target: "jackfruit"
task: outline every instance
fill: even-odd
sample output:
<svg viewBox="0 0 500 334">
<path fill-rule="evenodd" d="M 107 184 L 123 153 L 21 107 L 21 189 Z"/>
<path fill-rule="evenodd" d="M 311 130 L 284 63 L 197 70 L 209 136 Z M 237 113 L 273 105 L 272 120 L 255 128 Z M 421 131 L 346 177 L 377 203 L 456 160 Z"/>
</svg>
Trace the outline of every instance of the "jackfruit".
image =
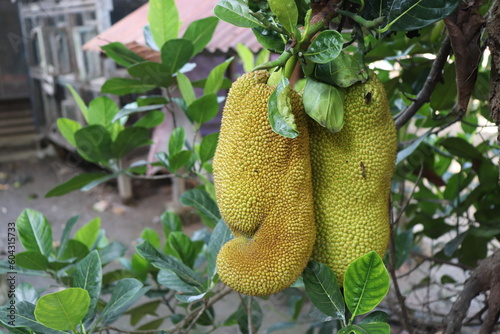
<svg viewBox="0 0 500 334">
<path fill-rule="evenodd" d="M 397 146 L 396 129 L 390 113 L 384 86 L 372 72 L 370 78 L 364 83 L 355 84 L 345 90 L 344 111 L 344 126 L 340 132 L 332 133 L 310 118 L 309 124 L 311 147 L 311 162 L 313 174 L 313 185 L 317 234 L 317 239 L 313 254 L 314 259 L 327 265 L 332 268 L 341 286 L 348 265 L 357 258 L 371 251 L 375 251 L 383 258 L 388 243 L 390 232 L 389 201 L 391 181 L 395 165 Z"/>
<path fill-rule="evenodd" d="M 301 274 L 312 254 L 316 232 L 314 218 L 308 128 L 300 97 L 295 91 L 291 93 L 292 110 L 300 135 L 294 139 L 286 138 L 273 132 L 269 123 L 267 102 L 274 88 L 266 84 L 270 74 L 264 71 L 246 73 L 231 86 L 223 112 L 220 135 L 213 162 L 213 171 L 216 197 L 222 217 L 235 236 L 221 248 L 216 260 L 219 276 L 223 282 L 240 293 L 258 296 L 274 294 L 290 286 Z"/>
</svg>

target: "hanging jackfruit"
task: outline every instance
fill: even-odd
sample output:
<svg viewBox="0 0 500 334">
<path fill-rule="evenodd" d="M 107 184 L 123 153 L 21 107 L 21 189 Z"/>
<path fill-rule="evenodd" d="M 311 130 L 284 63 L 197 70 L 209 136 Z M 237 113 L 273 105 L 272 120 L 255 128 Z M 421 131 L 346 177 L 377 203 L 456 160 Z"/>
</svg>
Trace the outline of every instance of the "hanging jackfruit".
<svg viewBox="0 0 500 334">
<path fill-rule="evenodd" d="M 315 239 L 315 233 L 308 131 L 306 118 L 299 95 L 293 91 L 291 97 L 292 110 L 300 135 L 293 139 L 283 137 L 273 132 L 269 123 L 267 103 L 273 88 L 266 84 L 270 74 L 264 71 L 246 73 L 234 83 L 228 95 L 223 114 L 220 135 L 213 162 L 214 181 L 217 200 L 222 217 L 235 236 L 221 248 L 217 258 L 217 268 L 221 280 L 236 291 L 249 295 L 268 295 L 276 293 L 290 286 L 301 274 L 311 256 Z"/>
<path fill-rule="evenodd" d="M 397 146 L 395 126 L 390 113 L 387 99 L 383 85 L 376 76 L 372 73 L 368 81 L 351 86 L 345 90 L 344 111 L 344 126 L 340 132 L 331 133 L 313 120 L 309 121 L 311 144 L 311 159 L 317 235 L 313 258 L 331 267 L 341 285 L 348 265 L 357 258 L 371 251 L 376 251 L 382 258 L 387 247 L 390 232 L 389 211 L 390 186 L 395 164 Z"/>
</svg>

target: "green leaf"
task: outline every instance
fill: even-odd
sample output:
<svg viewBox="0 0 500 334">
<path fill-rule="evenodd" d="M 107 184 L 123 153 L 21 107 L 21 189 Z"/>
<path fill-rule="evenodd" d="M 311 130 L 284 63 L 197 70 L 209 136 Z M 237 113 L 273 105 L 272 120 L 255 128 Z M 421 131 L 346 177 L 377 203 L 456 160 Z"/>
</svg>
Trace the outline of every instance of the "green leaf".
<svg viewBox="0 0 500 334">
<path fill-rule="evenodd" d="M 192 102 L 188 107 L 186 113 L 190 120 L 196 124 L 198 128 L 203 124 L 209 121 L 215 117 L 219 111 L 219 105 L 215 94 L 209 94 L 201 97 Z"/>
<path fill-rule="evenodd" d="M 48 192 L 45 196 L 46 198 L 60 196 L 68 193 L 75 190 L 78 190 L 90 183 L 108 176 L 108 173 L 83 173 L 75 176 L 69 180 L 55 187 Z"/>
<path fill-rule="evenodd" d="M 164 211 L 160 217 L 161 223 L 163 227 L 165 238 L 168 238 L 168 236 L 171 232 L 176 231 L 182 231 L 183 227 L 182 228 L 182 223 L 179 216 L 176 213 L 168 211 Z"/>
<path fill-rule="evenodd" d="M 192 154 L 192 152 L 187 150 L 182 150 L 184 151 L 177 152 L 174 154 L 169 156 L 168 159 L 168 165 L 167 167 L 170 172 L 175 173 L 180 169 L 185 166 L 189 164 Z"/>
<path fill-rule="evenodd" d="M 79 288 L 69 288 L 58 292 L 49 294 L 48 294 L 40 298 L 37 302 L 34 312 L 36 320 L 45 326 L 54 329 L 64 331 L 75 330 L 77 325 L 82 321 L 89 307 L 90 299 L 88 292 L 86 290 Z"/>
<path fill-rule="evenodd" d="M 217 223 L 211 235 L 208 245 L 207 255 L 208 265 L 207 271 L 208 271 L 209 278 L 213 278 L 216 272 L 216 259 L 221 247 L 232 238 L 232 234 L 230 230 L 222 219 Z"/>
<path fill-rule="evenodd" d="M 172 132 L 170 136 L 168 148 L 169 154 L 172 155 L 176 154 L 176 153 L 181 151 L 184 145 L 185 141 L 185 129 L 181 127 L 176 127 Z"/>
<path fill-rule="evenodd" d="M 390 334 L 390 328 L 389 324 L 385 323 L 373 322 L 375 323 L 358 324 L 345 327 L 338 331 L 337 334 L 352 334 L 350 333 L 359 334 Z"/>
<path fill-rule="evenodd" d="M 418 148 L 422 141 L 427 137 L 428 133 L 426 133 L 420 137 L 407 147 L 401 150 L 397 153 L 396 166 L 398 165 L 407 158 Z"/>
<path fill-rule="evenodd" d="M 153 128 L 159 125 L 164 121 L 165 117 L 165 115 L 163 111 L 158 110 L 154 110 L 149 112 L 144 116 L 142 117 L 133 125 L 134 127 Z"/>
<path fill-rule="evenodd" d="M 179 15 L 175 0 L 150 0 L 149 5 L 148 18 L 150 30 L 156 45 L 160 47 L 170 40 L 178 37 L 180 26 Z"/>
<path fill-rule="evenodd" d="M 143 284 L 139 281 L 133 278 L 125 278 L 120 280 L 114 288 L 110 299 L 102 311 L 99 319 L 102 326 L 109 324 L 115 321 L 148 291 L 151 287 L 143 287 Z"/>
<path fill-rule="evenodd" d="M 35 304 L 39 297 L 37 290 L 30 284 L 25 282 L 22 283 L 16 286 L 16 301 L 18 302 L 25 301 L 30 303 Z"/>
<path fill-rule="evenodd" d="M 173 272 L 176 275 L 183 281 L 188 284 L 197 288 L 201 293 L 203 290 L 203 285 L 199 282 L 201 282 L 199 277 L 193 270 L 177 260 L 176 258 L 162 254 L 147 241 L 144 241 L 136 247 L 137 252 L 150 263 L 158 269 L 162 269 Z"/>
<path fill-rule="evenodd" d="M 184 39 L 172 39 L 165 43 L 161 49 L 161 53 L 162 65 L 166 67 L 168 72 L 173 74 L 177 72 L 184 65 L 190 60 L 193 55 L 194 51 L 194 47 L 192 42 L 188 40 Z"/>
<path fill-rule="evenodd" d="M 108 245 L 106 247 L 98 249 L 99 256 L 103 265 L 104 265 L 119 258 L 124 255 L 127 250 L 127 249 L 122 243 L 113 241 Z"/>
<path fill-rule="evenodd" d="M 88 122 L 88 110 L 86 105 L 82 99 L 72 86 L 71 87 L 68 83 L 66 86 L 69 90 L 76 102 L 79 108 L 83 115 L 85 120 Z"/>
<path fill-rule="evenodd" d="M 132 76 L 140 79 L 143 84 L 154 86 L 161 86 L 167 88 L 174 82 L 172 75 L 168 67 L 162 64 L 155 62 L 150 61 L 146 61 L 141 63 L 135 64 L 128 68 L 128 73 Z"/>
<path fill-rule="evenodd" d="M 126 105 L 116 114 L 112 122 L 115 122 L 122 118 L 132 114 L 135 113 L 143 112 L 148 111 L 159 110 L 163 108 L 165 104 L 156 104 L 139 106 L 137 101 Z"/>
<path fill-rule="evenodd" d="M 158 233 L 154 230 L 150 228 L 144 228 L 141 234 L 141 239 L 146 240 L 151 243 L 154 247 L 159 248 L 161 243 L 160 240 Z"/>
<path fill-rule="evenodd" d="M 215 17 L 208 17 L 191 22 L 183 35 L 183 39 L 190 40 L 194 46 L 194 50 L 193 54 L 196 54 L 203 50 L 210 41 L 211 40 L 219 21 L 219 19 Z"/>
<path fill-rule="evenodd" d="M 86 245 L 89 250 L 93 247 L 97 238 L 101 224 L 101 220 L 98 216 L 87 223 L 78 230 L 75 234 L 74 239 Z"/>
<path fill-rule="evenodd" d="M 112 143 L 112 147 L 111 151 L 113 157 L 118 159 L 123 157 L 135 149 L 139 147 L 151 144 L 150 133 L 148 129 L 143 127 L 129 127 L 120 132 L 116 140 Z"/>
<path fill-rule="evenodd" d="M 454 105 L 457 98 L 456 73 L 455 64 L 446 64 L 444 71 L 442 75 L 442 81 L 438 82 L 430 97 L 430 105 L 432 109 L 436 110 L 440 110 L 451 109 Z"/>
<path fill-rule="evenodd" d="M 251 72 L 255 66 L 254 55 L 254 54 L 248 47 L 241 43 L 237 43 L 236 50 L 239 58 L 243 65 L 243 68 L 244 72 Z"/>
<path fill-rule="evenodd" d="M 191 82 L 187 76 L 182 73 L 179 72 L 177 75 L 177 82 L 179 90 L 180 90 L 181 94 L 187 105 L 190 105 L 196 98 L 194 90 L 192 85 Z"/>
<path fill-rule="evenodd" d="M 58 118 L 56 122 L 58 128 L 62 135 L 72 146 L 76 147 L 76 143 L 74 137 L 75 132 L 82 128 L 82 126 L 79 122 L 66 118 Z"/>
<path fill-rule="evenodd" d="M 372 251 L 357 259 L 350 264 L 345 274 L 344 283 L 344 295 L 346 304 L 352 315 L 351 320 L 358 315 L 364 314 L 370 311 L 379 304 L 388 292 L 390 283 L 389 275 L 380 256 L 375 252 Z"/>
<path fill-rule="evenodd" d="M 204 95 L 216 94 L 221 88 L 223 84 L 224 74 L 229 65 L 235 57 L 230 57 L 222 63 L 213 68 L 210 73 L 205 84 L 204 91 Z"/>
<path fill-rule="evenodd" d="M 211 228 L 215 227 L 217 223 L 221 218 L 219 210 L 214 200 L 210 197 L 206 191 L 199 188 L 194 188 L 183 193 L 180 198 L 181 203 L 186 206 L 192 206 L 198 210 L 202 214 L 208 218 Z"/>
<path fill-rule="evenodd" d="M 38 333 L 49 334 L 67 334 L 67 332 L 53 329 L 47 327 L 40 323 L 36 320 L 34 315 L 35 305 L 26 301 L 23 301 L 16 303 L 16 313 L 14 313 L 15 321 L 15 328 L 26 327 Z M 11 315 L 8 305 L 0 306 L 0 322 L 4 323 L 6 322 L 8 323 L 9 316 Z"/>
<path fill-rule="evenodd" d="M 175 231 L 170 233 L 167 239 L 164 250 L 167 255 L 171 255 L 176 257 L 182 261 L 186 266 L 193 268 L 194 262 L 198 254 L 198 250 L 195 246 L 193 242 L 189 237 L 182 232 L 178 231 Z"/>
<path fill-rule="evenodd" d="M 345 307 L 344 303 L 335 274 L 333 272 L 329 267 L 322 263 L 311 261 L 308 264 L 303 273 L 303 276 L 306 292 L 314 305 L 323 313 L 336 319 L 341 319 L 342 322 L 345 322 Z"/>
<path fill-rule="evenodd" d="M 313 41 L 304 55 L 307 59 L 315 63 L 327 63 L 332 61 L 337 58 L 341 51 L 343 46 L 343 40 L 342 36 L 338 31 L 334 30 L 328 30 L 326 31 L 322 31 Z"/>
<path fill-rule="evenodd" d="M 196 295 L 188 295 L 182 294 L 184 295 L 176 294 L 175 297 L 176 299 L 183 303 L 192 303 L 196 301 L 201 300 L 207 293 L 208 292 L 204 292 L 204 293 Z"/>
<path fill-rule="evenodd" d="M 388 314 L 382 311 L 375 311 L 369 314 L 360 321 L 360 324 L 371 323 L 384 323 L 388 322 L 389 318 Z"/>
<path fill-rule="evenodd" d="M 260 27 L 252 28 L 252 30 L 255 36 L 259 43 L 265 48 L 273 51 L 277 53 L 282 53 L 285 48 L 285 44 L 279 33 L 273 30 Z"/>
<path fill-rule="evenodd" d="M 213 158 L 217 145 L 219 136 L 218 132 L 204 136 L 200 145 L 199 153 L 200 159 L 202 163 L 208 161 Z"/>
<path fill-rule="evenodd" d="M 35 270 L 41 270 L 39 271 L 47 270 L 48 260 L 45 256 L 38 252 L 34 251 L 27 251 L 21 252 L 16 254 L 16 264 L 21 267 L 28 269 Z"/>
<path fill-rule="evenodd" d="M 30 209 L 25 209 L 18 217 L 16 221 L 17 232 L 21 243 L 26 250 L 36 252 L 48 257 L 52 254 L 52 243 L 53 242 L 51 226 L 45 216 L 40 212 Z"/>
<path fill-rule="evenodd" d="M 460 2 L 459 0 L 445 0 L 437 2 L 433 0 L 402 0 L 400 1 L 393 1 L 388 9 L 388 13 L 387 17 L 388 25 L 384 30 L 388 28 L 394 31 L 403 31 L 416 30 L 425 27 L 450 15 L 457 7 Z"/>
<path fill-rule="evenodd" d="M 89 105 L 88 110 L 88 119 L 87 121 L 89 125 L 101 125 L 105 127 L 111 125 L 114 116 L 118 113 L 119 109 L 115 102 L 110 98 L 106 96 L 101 96 L 92 100 Z"/>
<path fill-rule="evenodd" d="M 344 122 L 344 95 L 342 90 L 331 85 L 319 82 L 307 77 L 305 88 L 304 87 L 303 100 L 304 108 L 307 114 L 322 126 L 327 128 L 331 132 L 337 132 L 342 129 Z"/>
<path fill-rule="evenodd" d="M 237 314 L 237 321 L 241 334 L 250 334 L 248 320 L 248 315 L 245 309 L 249 309 L 249 300 L 251 300 L 251 314 L 250 314 L 252 325 L 257 333 L 262 323 L 262 319 L 264 318 L 262 310 L 258 303 L 258 299 L 251 297 L 245 297 L 238 309 Z M 246 307 L 242 305 L 245 303 Z"/>
<path fill-rule="evenodd" d="M 295 30 L 298 20 L 298 10 L 296 4 L 294 0 L 269 0 L 268 2 L 271 10 L 276 16 L 278 21 L 283 27 L 284 29 L 292 35 Z"/>
<path fill-rule="evenodd" d="M 111 136 L 107 129 L 100 125 L 90 125 L 79 130 L 75 134 L 75 139 L 78 151 L 86 160 L 93 162 L 107 163 L 107 162 L 111 157 L 111 147 L 112 143 Z"/>
<path fill-rule="evenodd" d="M 199 286 L 195 286 L 187 283 L 183 280 L 171 270 L 162 269 L 158 273 L 157 277 L 158 283 L 172 290 L 183 293 L 192 295 L 194 294 L 198 294 L 202 291 Z"/>
<path fill-rule="evenodd" d="M 107 93 L 117 95 L 136 94 L 145 93 L 157 87 L 156 85 L 147 84 L 141 80 L 126 78 L 111 78 L 106 81 L 101 88 L 101 93 Z"/>
<path fill-rule="evenodd" d="M 74 287 L 78 287 L 87 291 L 90 298 L 90 300 L 87 313 L 85 318 L 88 318 L 92 316 L 94 312 L 101 293 L 102 277 L 102 271 L 101 262 L 97 251 L 95 250 L 89 254 L 75 266 L 75 270 L 73 274 L 73 283 Z"/>
<path fill-rule="evenodd" d="M 440 142 L 440 145 L 444 147 L 447 151 L 456 156 L 471 160 L 477 159 L 481 159 L 482 157 L 481 153 L 473 145 L 461 138 L 455 137 L 446 138 Z"/>
<path fill-rule="evenodd" d="M 262 25 L 258 20 L 251 15 L 247 0 L 220 0 L 217 4 L 214 9 L 214 14 L 220 19 L 236 26 L 247 28 L 252 28 L 257 27 Z"/>
<path fill-rule="evenodd" d="M 413 232 L 410 228 L 410 230 L 404 231 L 398 230 L 394 240 L 396 252 L 395 251 L 396 260 L 395 269 L 399 269 L 407 260 L 411 252 L 413 245 Z"/>
<path fill-rule="evenodd" d="M 119 42 L 113 42 L 108 44 L 100 47 L 105 52 L 107 56 L 111 58 L 118 64 L 125 67 L 128 67 L 137 63 L 145 61 L 145 59 L 136 53 L 127 48 L 125 45 Z"/>
<path fill-rule="evenodd" d="M 291 90 L 288 79 L 282 75 L 281 79 L 269 98 L 268 103 L 268 110 L 270 123 L 274 132 L 282 136 L 289 138 L 295 138 L 299 135 L 292 110 L 290 99 L 290 94 Z"/>
<path fill-rule="evenodd" d="M 77 260 L 79 260 L 85 257 L 89 252 L 88 248 L 82 243 L 76 240 L 72 239 L 71 238 L 68 242 L 66 247 L 59 260 L 60 261 L 67 261 L 72 260 L 73 262 Z"/>
<path fill-rule="evenodd" d="M 313 76 L 320 81 L 340 87 L 345 88 L 349 87 L 358 82 L 365 82 L 368 78 L 368 73 L 363 64 L 360 63 L 358 57 L 354 57 L 346 52 L 341 52 L 335 60 L 324 64 L 316 64 L 314 69 Z"/>
</svg>

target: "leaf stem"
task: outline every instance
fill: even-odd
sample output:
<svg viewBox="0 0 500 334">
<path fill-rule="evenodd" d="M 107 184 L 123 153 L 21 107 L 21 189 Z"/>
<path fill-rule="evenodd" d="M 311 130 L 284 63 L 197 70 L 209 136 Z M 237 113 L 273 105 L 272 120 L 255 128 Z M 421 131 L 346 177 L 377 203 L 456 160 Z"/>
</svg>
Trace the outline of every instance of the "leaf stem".
<svg viewBox="0 0 500 334">
<path fill-rule="evenodd" d="M 292 57 L 292 52 L 290 51 L 285 51 L 276 59 L 275 60 L 264 63 L 254 68 L 253 71 L 270 69 L 278 66 L 281 67 L 285 66 L 286 62 Z"/>
<path fill-rule="evenodd" d="M 376 19 L 372 20 L 367 20 L 356 14 L 351 12 L 340 9 L 339 10 L 338 8 L 337 13 L 350 18 L 357 23 L 369 29 L 374 28 L 380 26 L 383 22 L 385 18 L 385 17 L 382 16 Z"/>
</svg>

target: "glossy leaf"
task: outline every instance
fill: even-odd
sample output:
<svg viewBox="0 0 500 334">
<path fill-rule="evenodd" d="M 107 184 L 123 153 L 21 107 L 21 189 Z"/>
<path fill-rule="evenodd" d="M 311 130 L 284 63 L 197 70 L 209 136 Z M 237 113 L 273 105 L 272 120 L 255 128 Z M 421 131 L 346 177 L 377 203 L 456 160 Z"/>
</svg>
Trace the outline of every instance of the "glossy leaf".
<svg viewBox="0 0 500 334">
<path fill-rule="evenodd" d="M 295 30 L 298 20 L 298 9 L 296 4 L 294 0 L 269 0 L 268 2 L 271 10 L 276 16 L 277 19 L 286 31 L 292 35 Z"/>
<path fill-rule="evenodd" d="M 248 4 L 248 0 L 220 0 L 217 4 L 214 9 L 214 14 L 220 19 L 227 22 L 239 27 L 250 28 L 257 27 L 262 25 L 259 21 L 250 14 L 250 10 Z"/>
<path fill-rule="evenodd" d="M 58 118 L 56 122 L 58 128 L 63 137 L 74 147 L 76 147 L 76 143 L 74 137 L 75 132 L 82 128 L 82 125 L 78 122 L 71 119 L 65 118 Z"/>
<path fill-rule="evenodd" d="M 74 262 L 75 261 L 80 260 L 86 256 L 89 252 L 88 248 L 82 243 L 76 240 L 72 239 L 71 238 L 68 242 L 66 247 L 59 260 L 60 261 L 70 261 Z"/>
<path fill-rule="evenodd" d="M 269 98 L 268 103 L 268 110 L 270 123 L 274 132 L 282 136 L 289 138 L 295 138 L 299 135 L 292 110 L 290 98 L 291 90 L 288 79 L 286 77 L 282 76 L 278 84 Z"/>
<path fill-rule="evenodd" d="M 208 161 L 213 158 L 217 146 L 219 135 L 219 133 L 213 133 L 203 137 L 202 141 L 200 145 L 199 153 L 200 159 L 202 163 Z"/>
<path fill-rule="evenodd" d="M 141 127 L 149 129 L 149 128 L 153 128 L 159 125 L 163 122 L 165 118 L 165 113 L 162 111 L 158 110 L 154 110 L 149 112 L 144 116 L 142 117 L 132 126 L 137 127 Z"/>
<path fill-rule="evenodd" d="M 367 323 L 351 325 L 343 328 L 338 331 L 337 334 L 390 334 L 390 326 L 386 323 L 375 322 L 373 323 Z"/>
<path fill-rule="evenodd" d="M 359 322 L 360 324 L 371 323 L 385 323 L 389 321 L 389 315 L 386 313 L 382 311 L 375 311 L 371 313 L 370 313 Z"/>
<path fill-rule="evenodd" d="M 395 270 L 399 268 L 405 263 L 409 256 L 413 247 L 413 232 L 410 228 L 410 230 L 404 231 L 398 230 L 394 240 L 396 250 L 395 254 L 396 258 Z"/>
<path fill-rule="evenodd" d="M 170 172 L 175 173 L 180 169 L 186 166 L 190 163 L 191 155 L 192 157 L 192 152 L 188 150 L 185 150 L 177 152 L 174 154 L 169 156 L 168 159 L 168 165 L 167 167 Z"/>
<path fill-rule="evenodd" d="M 440 110 L 451 109 L 454 105 L 456 101 L 457 97 L 456 75 L 455 64 L 445 66 L 443 75 L 442 76 L 442 80 L 438 82 L 430 97 L 430 105 L 432 109 L 436 110 Z"/>
<path fill-rule="evenodd" d="M 429 133 L 425 133 L 425 134 L 421 136 L 412 143 L 412 144 L 401 150 L 397 153 L 396 165 L 398 165 L 412 154 L 419 146 L 425 139 Z"/>
<path fill-rule="evenodd" d="M 172 72 L 170 72 L 168 67 L 163 64 L 151 61 L 146 61 L 130 66 L 128 69 L 128 73 L 132 76 L 140 79 L 143 84 L 153 86 L 159 86 L 167 88 L 175 81 L 172 76 Z"/>
<path fill-rule="evenodd" d="M 110 244 L 103 248 L 99 248 L 98 250 L 99 256 L 101 260 L 102 265 L 104 265 L 117 259 L 124 255 L 127 249 L 123 244 L 119 242 L 114 241 L 110 243 Z"/>
<path fill-rule="evenodd" d="M 199 282 L 201 281 L 199 277 L 193 270 L 182 263 L 175 258 L 161 253 L 148 242 L 148 241 L 144 241 L 136 247 L 137 252 L 150 263 L 157 268 L 166 270 L 172 272 L 177 276 L 184 282 L 196 288 L 201 292 L 204 286 Z"/>
<path fill-rule="evenodd" d="M 252 28 L 252 30 L 255 36 L 258 41 L 264 48 L 275 51 L 275 52 L 279 53 L 283 52 L 284 48 L 285 48 L 285 44 L 279 33 L 273 30 L 260 27 Z"/>
<path fill-rule="evenodd" d="M 25 282 L 21 283 L 16 286 L 16 301 L 18 302 L 25 301 L 30 303 L 35 304 L 39 297 L 37 290 L 30 284 Z"/>
<path fill-rule="evenodd" d="M 166 241 L 165 247 L 164 249 L 166 254 L 174 256 L 180 260 L 189 267 L 193 268 L 194 262 L 198 254 L 198 249 L 187 235 L 179 231 L 175 231 L 170 233 Z"/>
<path fill-rule="evenodd" d="M 31 251 L 39 253 L 47 257 L 51 256 L 52 250 L 52 242 L 53 242 L 51 226 L 45 216 L 40 212 L 30 209 L 25 209 L 18 217 L 16 221 L 16 227 L 20 242 L 27 251 Z"/>
<path fill-rule="evenodd" d="M 184 39 L 172 39 L 165 43 L 161 49 L 161 53 L 162 65 L 166 67 L 167 71 L 172 74 L 177 72 L 179 70 L 190 60 L 193 55 L 194 51 L 194 47 L 192 42 L 188 40 Z"/>
<path fill-rule="evenodd" d="M 252 71 L 255 66 L 254 55 L 254 54 L 248 47 L 241 43 L 237 43 L 236 49 L 239 59 L 242 63 L 244 72 L 248 72 Z"/>
<path fill-rule="evenodd" d="M 100 296 L 102 283 L 102 271 L 101 262 L 97 251 L 95 250 L 90 253 L 81 261 L 77 263 L 73 276 L 73 286 L 86 290 L 90 298 L 90 300 L 86 317 L 87 318 L 93 315 Z"/>
<path fill-rule="evenodd" d="M 324 64 L 316 64 L 313 73 L 314 78 L 320 81 L 340 87 L 345 88 L 349 87 L 358 82 L 365 82 L 368 78 L 368 73 L 363 64 L 360 63 L 358 57 L 354 57 L 346 52 L 341 52 L 335 60 Z"/>
<path fill-rule="evenodd" d="M 136 94 L 145 93 L 157 87 L 157 84 L 147 84 L 141 80 L 126 78 L 111 78 L 104 83 L 101 88 L 101 93 L 107 93 L 117 95 Z"/>
<path fill-rule="evenodd" d="M 370 311 L 379 304 L 388 292 L 390 283 L 389 275 L 380 256 L 375 252 L 370 252 L 352 262 L 349 266 L 345 274 L 344 283 L 344 295 L 346 304 L 352 315 L 352 319 L 358 315 L 364 314 Z"/>
<path fill-rule="evenodd" d="M 86 290 L 79 288 L 69 288 L 58 292 L 49 294 L 48 294 L 38 299 L 34 312 L 36 320 L 45 326 L 54 329 L 64 331 L 75 330 L 77 325 L 82 321 L 89 307 L 90 299 L 88 292 Z"/>
<path fill-rule="evenodd" d="M 200 287 L 192 285 L 188 283 L 183 280 L 171 270 L 162 269 L 158 273 L 157 277 L 158 283 L 169 289 L 174 290 L 174 291 L 191 295 L 198 294 L 203 290 Z"/>
<path fill-rule="evenodd" d="M 213 228 L 221 218 L 219 210 L 214 200 L 209 196 L 207 192 L 199 188 L 194 188 L 183 193 L 180 198 L 181 203 L 186 206 L 192 206 L 196 209 L 202 214 L 207 217 L 210 223 L 209 227 Z"/>
<path fill-rule="evenodd" d="M 27 327 L 34 331 L 38 333 L 49 334 L 67 334 L 67 332 L 46 327 L 35 319 L 34 310 L 35 312 L 35 305 L 26 301 L 21 301 L 16 303 L 15 324 L 16 328 L 23 327 Z M 10 312 L 8 305 L 0 306 L 0 322 L 4 323 L 9 318 Z"/>
<path fill-rule="evenodd" d="M 117 64 L 126 67 L 145 61 L 145 59 L 136 53 L 132 51 L 123 44 L 119 42 L 113 42 L 108 44 L 100 47 L 105 52 L 107 56 L 114 60 Z"/>
<path fill-rule="evenodd" d="M 23 252 L 16 253 L 16 264 L 23 268 L 34 270 L 46 270 L 47 268 L 48 260 L 45 256 L 38 252 L 34 251 L 27 251 Z"/>
<path fill-rule="evenodd" d="M 164 104 L 155 104 L 139 105 L 138 102 L 134 102 L 126 105 L 116 114 L 112 122 L 115 122 L 119 120 L 124 117 L 125 117 L 134 113 L 138 113 L 142 112 L 158 110 L 162 109 L 164 106 Z M 162 103 L 164 102 L 167 103 L 166 101 L 157 101 Z"/>
<path fill-rule="evenodd" d="M 129 323 L 133 326 L 137 325 L 141 319 L 142 319 L 147 315 L 158 316 L 156 312 L 158 308 L 162 301 L 160 300 L 155 300 L 144 304 L 142 304 L 134 308 L 127 311 L 126 314 L 129 314 L 131 318 Z"/>
<path fill-rule="evenodd" d="M 161 243 L 160 240 L 158 233 L 154 230 L 150 228 L 144 228 L 141 234 L 141 238 L 142 240 L 146 240 L 151 243 L 154 247 L 159 248 Z"/>
<path fill-rule="evenodd" d="M 208 94 L 210 95 L 205 95 L 199 98 L 194 101 L 189 105 L 186 113 L 190 120 L 195 123 L 198 127 L 214 118 L 219 111 L 219 105 L 215 94 Z"/>
<path fill-rule="evenodd" d="M 111 157 L 111 145 L 112 143 L 111 136 L 107 129 L 100 125 L 90 125 L 79 130 L 75 134 L 75 139 L 78 151 L 86 160 L 97 163 L 99 162 L 106 163 Z"/>
<path fill-rule="evenodd" d="M 337 132 L 342 129 L 344 122 L 344 95 L 342 90 L 331 85 L 319 82 L 307 77 L 306 85 L 304 89 L 303 98 L 304 109 L 308 115 L 321 125 L 326 128 L 331 132 Z"/>
<path fill-rule="evenodd" d="M 314 305 L 323 313 L 336 319 L 340 319 L 345 323 L 345 307 L 344 303 L 335 274 L 333 272 L 329 267 L 322 263 L 311 261 L 304 270 L 303 276 L 306 292 Z"/>
<path fill-rule="evenodd" d="M 74 239 L 86 245 L 88 249 L 91 249 L 95 242 L 99 233 L 99 230 L 101 225 L 101 221 L 98 216 L 87 223 L 78 230 L 75 234 Z"/>
<path fill-rule="evenodd" d="M 163 46 L 167 41 L 178 37 L 180 26 L 179 15 L 175 0 L 150 0 L 149 3 L 148 20 L 149 24 L 149 28 L 156 45 L 159 47 Z"/>
<path fill-rule="evenodd" d="M 162 224 L 165 237 L 168 238 L 168 235 L 173 231 L 182 231 L 182 223 L 179 216 L 174 212 L 169 211 L 165 211 L 160 217 L 160 218 Z"/>
<path fill-rule="evenodd" d="M 186 105 L 190 105 L 196 98 L 192 83 L 191 82 L 187 76 L 181 73 L 177 73 L 177 84 L 182 96 L 185 101 Z"/>
<path fill-rule="evenodd" d="M 182 38 L 191 41 L 194 47 L 194 51 L 193 54 L 196 54 L 203 50 L 210 41 L 211 40 L 219 21 L 219 19 L 215 17 L 208 17 L 191 22 L 185 32 Z"/>
<path fill-rule="evenodd" d="M 110 98 L 106 96 L 101 96 L 92 100 L 89 105 L 88 110 L 88 119 L 87 121 L 89 125 L 101 125 L 105 127 L 109 126 L 112 122 L 114 116 L 118 113 L 119 109 L 115 102 Z"/>
<path fill-rule="evenodd" d="M 440 142 L 440 145 L 444 147 L 447 151 L 456 156 L 472 160 L 477 159 L 481 159 L 482 157 L 481 153 L 473 145 L 461 138 L 457 137 L 450 137 L 446 138 Z"/>
<path fill-rule="evenodd" d="M 123 130 L 119 134 L 115 141 L 113 142 L 111 151 L 114 158 L 121 158 L 123 157 L 135 149 L 142 146 L 149 145 L 152 143 L 149 130 L 143 127 L 131 127 Z"/>
<path fill-rule="evenodd" d="M 228 67 L 234 58 L 230 57 L 222 63 L 213 68 L 207 78 L 204 89 L 204 95 L 215 94 L 221 89 L 223 83 L 224 75 Z"/>
<path fill-rule="evenodd" d="M 342 36 L 338 31 L 332 30 L 328 30 L 326 31 L 322 31 L 313 41 L 304 55 L 307 59 L 315 63 L 327 63 L 337 58 L 341 51 L 343 46 L 343 40 Z"/>
<path fill-rule="evenodd" d="M 457 7 L 460 2 L 459 0 L 445 0 L 441 1 L 427 0 L 402 0 L 398 1 L 393 1 L 389 7 L 387 15 L 388 29 L 395 31 L 403 31 L 416 30 L 425 27 L 450 15 Z"/>
<path fill-rule="evenodd" d="M 88 109 L 85 103 L 80 96 L 73 87 L 68 84 L 66 86 L 72 95 L 79 108 L 83 115 L 85 120 L 88 122 Z"/>
<path fill-rule="evenodd" d="M 115 321 L 149 290 L 151 287 L 143 287 L 143 284 L 139 281 L 133 278 L 125 278 L 120 280 L 114 288 L 110 299 L 101 313 L 100 320 L 101 325 L 106 325 Z"/>
<path fill-rule="evenodd" d="M 221 247 L 233 237 L 232 233 L 223 220 L 220 220 L 215 227 L 211 235 L 210 240 L 208 244 L 207 257 L 208 263 L 208 267 L 207 271 L 210 278 L 213 278 L 216 272 L 216 259 Z"/>
<path fill-rule="evenodd" d="M 172 132 L 170 136 L 168 148 L 168 151 L 170 155 L 174 155 L 176 153 L 181 151 L 184 145 L 185 141 L 185 132 L 184 128 L 180 127 L 176 127 Z"/>
</svg>

